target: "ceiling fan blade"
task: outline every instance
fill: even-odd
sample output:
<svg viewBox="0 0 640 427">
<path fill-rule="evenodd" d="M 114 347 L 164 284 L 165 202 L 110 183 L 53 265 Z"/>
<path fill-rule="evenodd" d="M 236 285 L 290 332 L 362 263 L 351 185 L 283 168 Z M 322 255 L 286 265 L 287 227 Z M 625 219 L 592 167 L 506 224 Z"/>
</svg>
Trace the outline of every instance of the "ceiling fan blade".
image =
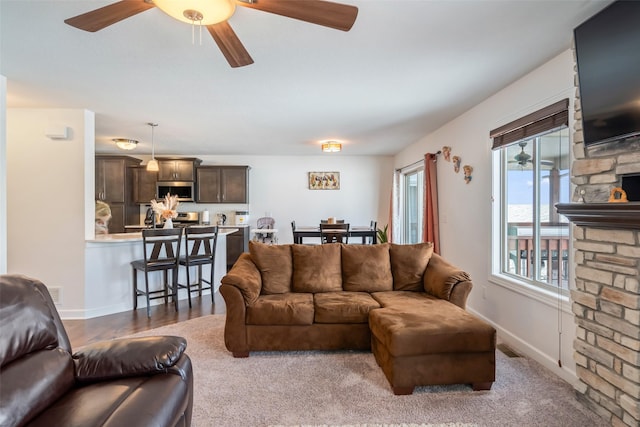
<svg viewBox="0 0 640 427">
<path fill-rule="evenodd" d="M 154 7 L 154 3 L 149 3 L 144 0 L 123 0 L 95 10 L 67 19 L 64 22 L 69 25 L 85 31 L 94 32 L 98 31 L 118 22 Z"/>
<path fill-rule="evenodd" d="M 227 21 L 224 21 L 217 24 L 207 25 L 208 30 L 230 65 L 234 68 L 240 67 L 252 64 L 253 60 Z"/>
<path fill-rule="evenodd" d="M 241 6 L 255 9 L 311 23 L 344 31 L 349 31 L 354 23 L 358 13 L 358 7 L 321 0 L 238 0 L 237 4 Z"/>
</svg>

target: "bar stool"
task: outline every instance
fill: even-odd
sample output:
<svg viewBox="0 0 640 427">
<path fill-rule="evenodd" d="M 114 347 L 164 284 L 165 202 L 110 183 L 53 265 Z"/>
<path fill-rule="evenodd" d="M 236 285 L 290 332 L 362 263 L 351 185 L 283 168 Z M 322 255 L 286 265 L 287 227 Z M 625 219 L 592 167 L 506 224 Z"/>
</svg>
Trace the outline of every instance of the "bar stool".
<svg viewBox="0 0 640 427">
<path fill-rule="evenodd" d="M 131 263 L 133 276 L 133 294 L 134 302 L 133 307 L 136 311 L 138 303 L 138 297 L 143 295 L 146 296 L 147 308 L 147 316 L 150 317 L 150 300 L 155 299 L 164 298 L 166 304 L 168 303 L 169 289 L 173 299 L 176 311 L 178 311 L 177 284 L 180 249 L 182 237 L 182 228 L 175 228 L 173 229 L 146 229 L 142 230 L 144 258 L 132 261 Z M 149 273 L 155 271 L 163 271 L 163 289 L 150 291 L 149 288 Z M 137 280 L 138 270 L 143 271 L 145 279 L 145 290 L 139 290 Z M 171 285 L 169 285 L 168 276 L 168 271 L 171 271 Z"/>
<path fill-rule="evenodd" d="M 186 284 L 178 284 L 178 288 L 187 288 L 189 307 L 192 307 L 191 298 L 191 293 L 196 291 L 201 298 L 203 290 L 211 289 L 212 304 L 214 301 L 214 276 L 215 254 L 217 242 L 218 230 L 218 226 L 211 226 L 199 227 L 186 227 L 185 232 L 186 247 L 185 256 L 179 258 L 179 265 L 186 266 Z M 197 282 L 191 285 L 190 268 L 197 265 L 198 269 Z M 202 269 L 203 265 L 210 265 L 210 273 L 208 281 L 203 278 Z M 209 285 L 208 287 L 203 287 L 203 282 Z M 192 290 L 190 286 L 198 287 Z"/>
</svg>

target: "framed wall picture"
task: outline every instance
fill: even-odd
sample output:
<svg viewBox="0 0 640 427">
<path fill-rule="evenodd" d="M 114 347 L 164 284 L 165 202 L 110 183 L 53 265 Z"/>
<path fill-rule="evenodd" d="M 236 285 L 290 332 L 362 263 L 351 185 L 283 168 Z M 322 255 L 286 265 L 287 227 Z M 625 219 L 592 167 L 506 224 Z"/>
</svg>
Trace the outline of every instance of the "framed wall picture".
<svg viewBox="0 0 640 427">
<path fill-rule="evenodd" d="M 340 172 L 308 172 L 308 184 L 310 190 L 340 190 Z"/>
</svg>

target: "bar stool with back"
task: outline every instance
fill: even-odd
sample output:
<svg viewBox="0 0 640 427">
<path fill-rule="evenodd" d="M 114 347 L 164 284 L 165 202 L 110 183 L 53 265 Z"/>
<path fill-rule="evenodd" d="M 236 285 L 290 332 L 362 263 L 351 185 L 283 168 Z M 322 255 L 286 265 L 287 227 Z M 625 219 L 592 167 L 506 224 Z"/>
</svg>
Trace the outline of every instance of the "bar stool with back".
<svg viewBox="0 0 640 427">
<path fill-rule="evenodd" d="M 179 265 L 186 266 L 186 284 L 178 284 L 179 288 L 187 288 L 189 307 L 192 307 L 191 296 L 191 292 L 197 292 L 200 297 L 202 296 L 202 291 L 210 288 L 212 304 L 214 301 L 214 294 L 215 290 L 214 281 L 214 276 L 215 254 L 217 244 L 218 230 L 218 226 L 209 226 L 201 227 L 185 227 L 185 235 L 186 245 L 185 256 L 179 258 Z M 197 266 L 198 268 L 197 282 L 192 285 L 190 275 L 190 267 Z M 202 268 L 206 265 L 210 265 L 210 272 L 208 280 L 203 279 Z M 210 286 L 203 287 L 203 282 Z M 191 290 L 191 286 L 197 287 Z"/>
<path fill-rule="evenodd" d="M 170 289 L 176 311 L 178 311 L 177 284 L 180 249 L 182 238 L 182 228 L 174 228 L 172 229 L 142 229 L 144 259 L 135 260 L 131 262 L 133 277 L 133 310 L 137 309 L 138 296 L 145 295 L 147 304 L 147 316 L 150 317 L 150 299 L 164 298 L 167 305 Z M 163 271 L 163 289 L 149 291 L 149 272 Z M 137 282 L 138 270 L 143 271 L 145 279 L 145 290 L 139 290 Z M 171 284 L 168 282 L 168 271 L 171 271 Z"/>
</svg>

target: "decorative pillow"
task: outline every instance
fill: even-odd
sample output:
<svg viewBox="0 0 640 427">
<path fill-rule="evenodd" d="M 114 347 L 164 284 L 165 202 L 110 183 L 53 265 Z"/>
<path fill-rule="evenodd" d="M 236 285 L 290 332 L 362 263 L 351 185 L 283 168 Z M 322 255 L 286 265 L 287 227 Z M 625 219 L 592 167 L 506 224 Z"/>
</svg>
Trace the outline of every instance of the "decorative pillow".
<svg viewBox="0 0 640 427">
<path fill-rule="evenodd" d="M 390 291 L 393 289 L 393 277 L 391 271 L 389 248 L 389 243 L 384 244 L 366 245 L 342 245 L 342 252 L 343 289 L 346 291 L 367 292 Z"/>
<path fill-rule="evenodd" d="M 293 264 L 293 282 L 292 287 L 294 292 L 312 292 L 310 293 L 342 291 L 341 257 L 340 244 L 326 244 L 310 246 L 297 244 L 292 246 Z"/>
<path fill-rule="evenodd" d="M 290 245 L 269 245 L 259 242 L 249 241 L 249 251 L 252 259 L 260 271 L 262 280 L 261 294 L 283 294 L 291 291 L 291 284 L 293 264 Z"/>
<path fill-rule="evenodd" d="M 424 291 L 423 277 L 428 264 L 433 254 L 433 245 L 430 241 L 429 243 L 411 244 L 407 245 L 391 244 L 390 253 L 391 269 L 393 276 L 393 289 L 399 291 Z"/>
</svg>

